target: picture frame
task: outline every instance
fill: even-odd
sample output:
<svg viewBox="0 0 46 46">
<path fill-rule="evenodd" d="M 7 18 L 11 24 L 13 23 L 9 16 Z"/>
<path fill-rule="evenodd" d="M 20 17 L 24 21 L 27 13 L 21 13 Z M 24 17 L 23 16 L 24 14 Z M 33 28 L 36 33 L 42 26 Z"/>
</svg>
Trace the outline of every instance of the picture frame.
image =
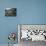
<svg viewBox="0 0 46 46">
<path fill-rule="evenodd" d="M 16 16 L 17 14 L 17 9 L 15 8 L 6 8 L 5 11 L 5 16 L 11 16 L 9 17 L 13 16 Z"/>
</svg>

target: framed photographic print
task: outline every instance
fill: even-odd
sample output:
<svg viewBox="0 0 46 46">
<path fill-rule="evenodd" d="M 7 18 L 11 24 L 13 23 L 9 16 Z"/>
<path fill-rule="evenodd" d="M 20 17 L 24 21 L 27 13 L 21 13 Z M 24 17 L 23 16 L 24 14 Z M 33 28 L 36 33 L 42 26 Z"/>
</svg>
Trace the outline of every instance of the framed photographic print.
<svg viewBox="0 0 46 46">
<path fill-rule="evenodd" d="M 5 16 L 16 16 L 16 8 L 6 8 L 5 11 Z"/>
</svg>

